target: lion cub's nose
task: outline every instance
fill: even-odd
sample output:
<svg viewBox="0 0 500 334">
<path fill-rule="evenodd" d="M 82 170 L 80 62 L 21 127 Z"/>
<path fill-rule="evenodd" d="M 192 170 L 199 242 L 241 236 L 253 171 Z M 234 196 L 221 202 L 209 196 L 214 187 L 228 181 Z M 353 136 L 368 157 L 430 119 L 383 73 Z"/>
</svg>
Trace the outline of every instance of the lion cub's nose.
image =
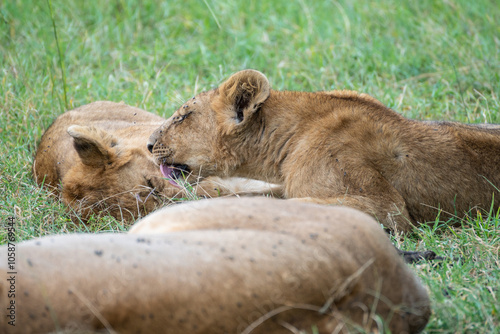
<svg viewBox="0 0 500 334">
<path fill-rule="evenodd" d="M 148 151 L 152 153 L 155 142 L 149 142 L 148 141 L 147 146 Z"/>
</svg>

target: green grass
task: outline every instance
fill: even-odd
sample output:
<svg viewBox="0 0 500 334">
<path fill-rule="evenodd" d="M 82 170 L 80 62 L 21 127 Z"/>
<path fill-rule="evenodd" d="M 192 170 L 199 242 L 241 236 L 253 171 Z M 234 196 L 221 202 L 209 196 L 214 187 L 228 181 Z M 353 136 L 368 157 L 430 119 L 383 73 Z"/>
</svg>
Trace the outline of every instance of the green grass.
<svg viewBox="0 0 500 334">
<path fill-rule="evenodd" d="M 40 190 L 31 178 L 31 166 L 37 142 L 55 117 L 70 108 L 98 100 L 122 101 L 167 117 L 184 101 L 200 91 L 209 89 L 237 70 L 254 68 L 266 73 L 275 89 L 308 90 L 353 89 L 368 93 L 410 118 L 460 121 L 476 123 L 500 123 L 500 7 L 496 1 L 324 1 L 287 0 L 265 1 L 203 0 L 137 1 L 127 0 L 105 1 L 52 1 L 52 14 L 46 1 L 9 0 L 0 3 L 0 168 L 0 219 L 4 224 L 9 216 L 16 216 L 18 241 L 49 234 L 79 231 L 122 231 L 127 227 L 110 217 L 92 220 L 88 226 L 74 224 L 61 204 L 44 190 Z M 426 329 L 426 333 L 500 333 L 500 227 L 499 213 L 494 211 L 475 220 L 465 221 L 462 228 L 450 228 L 443 220 L 420 228 L 416 233 L 398 244 L 406 250 L 432 249 L 441 255 L 458 257 L 461 261 L 446 261 L 440 266 L 420 265 L 413 268 L 430 290 L 434 313 Z M 6 235 L 3 229 L 0 233 L 0 243 L 5 242 Z M 54 36 L 53 23 L 57 30 L 58 44 Z"/>
</svg>

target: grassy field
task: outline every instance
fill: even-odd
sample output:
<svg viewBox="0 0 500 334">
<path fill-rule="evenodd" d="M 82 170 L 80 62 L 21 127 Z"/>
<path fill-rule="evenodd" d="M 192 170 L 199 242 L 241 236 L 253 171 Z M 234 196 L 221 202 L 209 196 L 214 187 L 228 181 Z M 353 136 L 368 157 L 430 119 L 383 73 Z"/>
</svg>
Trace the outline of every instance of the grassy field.
<svg viewBox="0 0 500 334">
<path fill-rule="evenodd" d="M 31 177 L 31 166 L 37 142 L 55 117 L 68 109 L 97 100 L 121 101 L 167 117 L 186 99 L 219 83 L 233 72 L 246 68 L 258 69 L 267 75 L 275 89 L 308 90 L 352 89 L 371 94 L 407 117 L 424 120 L 451 120 L 475 123 L 500 123 L 500 5 L 494 0 L 462 1 L 307 1 L 303 0 L 249 1 L 228 0 L 112 1 L 45 1 L 12 0 L 0 2 L 0 220 L 5 224 L 8 217 L 15 217 L 18 241 L 50 234 L 83 231 L 123 231 L 128 227 L 110 217 L 92 221 L 86 226 L 73 224 L 58 200 L 36 186 Z M 425 333 L 500 333 L 500 220 L 498 211 L 490 210 L 474 220 L 462 220 L 462 228 L 451 228 L 438 218 L 398 244 L 405 250 L 431 249 L 440 255 L 461 258 L 458 262 L 446 261 L 440 266 L 420 265 L 413 267 L 430 291 L 434 312 Z M 6 234 L 4 228 L 0 232 L 0 243 L 5 243 Z"/>
</svg>

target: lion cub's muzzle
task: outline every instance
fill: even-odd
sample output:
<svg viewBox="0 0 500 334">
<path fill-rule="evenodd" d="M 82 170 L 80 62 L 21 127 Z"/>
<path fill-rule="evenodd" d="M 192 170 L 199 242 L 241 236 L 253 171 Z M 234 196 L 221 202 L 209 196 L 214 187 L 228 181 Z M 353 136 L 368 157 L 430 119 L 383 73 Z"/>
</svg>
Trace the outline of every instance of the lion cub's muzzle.
<svg viewBox="0 0 500 334">
<path fill-rule="evenodd" d="M 147 143 L 147 147 L 148 151 L 152 153 L 155 163 L 159 165 L 163 164 L 167 164 L 166 160 L 173 156 L 174 151 L 170 148 L 161 143 L 159 143 L 157 139 L 159 135 L 161 135 L 162 131 L 158 129 L 150 136 Z"/>
<path fill-rule="evenodd" d="M 148 149 L 153 155 L 154 160 L 157 165 L 159 165 L 162 175 L 173 185 L 179 187 L 178 181 L 186 179 L 190 173 L 189 165 L 184 164 L 174 163 L 174 161 L 170 158 L 174 155 L 174 151 L 170 148 L 165 147 L 161 144 L 152 145 L 152 149 L 148 142 Z"/>
<path fill-rule="evenodd" d="M 154 153 L 153 151 L 157 142 L 157 138 L 158 134 L 156 133 L 160 130 L 156 130 L 148 139 L 147 146 L 147 148 L 149 152 Z"/>
<path fill-rule="evenodd" d="M 160 166 L 160 170 L 163 176 L 173 185 L 177 187 L 180 187 L 179 181 L 186 179 L 190 173 L 190 169 L 189 166 L 185 164 L 175 163 L 172 158 L 174 154 L 174 150 L 168 147 L 164 144 L 158 142 L 158 136 L 161 136 L 163 131 L 160 128 L 151 135 L 149 139 L 147 144 L 147 148 L 153 155 L 154 160 L 156 164 Z"/>
<path fill-rule="evenodd" d="M 157 144 L 152 148 L 151 153 L 153 154 L 154 162 L 159 165 L 164 164 L 173 164 L 174 162 L 172 161 L 169 163 L 168 160 L 173 160 L 170 158 L 172 158 L 174 154 L 174 150 L 172 148 L 166 147 L 162 144 Z"/>
</svg>

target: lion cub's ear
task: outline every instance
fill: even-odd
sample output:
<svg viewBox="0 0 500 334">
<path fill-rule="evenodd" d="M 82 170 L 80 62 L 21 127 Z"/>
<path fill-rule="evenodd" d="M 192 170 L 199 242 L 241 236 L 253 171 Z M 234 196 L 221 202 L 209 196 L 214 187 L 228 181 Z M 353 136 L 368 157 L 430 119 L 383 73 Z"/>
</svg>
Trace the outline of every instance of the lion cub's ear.
<svg viewBox="0 0 500 334">
<path fill-rule="evenodd" d="M 89 126 L 84 126 L 72 125 L 67 130 L 68 134 L 74 138 L 74 147 L 84 164 L 96 168 L 103 167 L 113 163 L 116 159 L 116 153 L 113 148 L 117 143 L 116 139 L 111 135 L 104 131 L 104 130 Z"/>
<path fill-rule="evenodd" d="M 266 76 L 260 72 L 255 70 L 244 70 L 234 74 L 218 88 L 218 94 L 213 101 L 211 106 L 216 113 L 219 120 L 229 125 L 239 124 L 245 122 L 259 107 L 270 95 L 270 85 Z"/>
</svg>

